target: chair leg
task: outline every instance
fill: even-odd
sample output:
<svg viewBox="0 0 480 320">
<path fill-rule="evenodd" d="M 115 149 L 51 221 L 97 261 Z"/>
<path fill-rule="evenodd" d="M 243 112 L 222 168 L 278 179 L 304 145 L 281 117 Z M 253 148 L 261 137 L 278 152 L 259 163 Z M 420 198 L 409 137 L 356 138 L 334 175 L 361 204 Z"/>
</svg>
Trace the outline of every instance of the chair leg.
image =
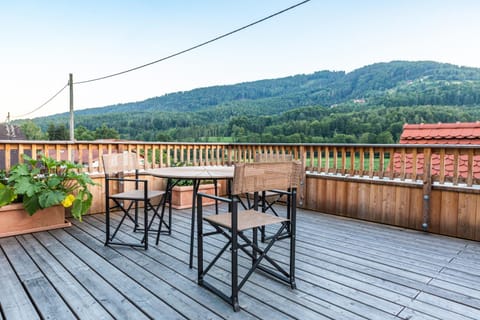
<svg viewBox="0 0 480 320">
<path fill-rule="evenodd" d="M 201 287 L 203 284 L 204 271 L 203 262 L 203 219 L 202 221 L 203 213 L 203 208 L 200 202 L 198 206 L 197 204 L 197 266 L 198 270 L 197 277 L 197 282 Z M 202 201 L 200 197 L 198 201 L 198 202 Z"/>
<path fill-rule="evenodd" d="M 162 208 L 162 212 L 164 212 L 167 201 L 169 205 L 168 212 L 168 235 L 171 235 L 172 223 L 172 189 L 174 185 L 171 179 L 168 179 L 167 182 L 166 192 L 164 195 L 164 202 Z"/>
<path fill-rule="evenodd" d="M 169 228 L 168 235 L 171 235 L 172 229 L 172 203 L 171 196 L 172 198 L 171 192 L 168 199 L 169 203 L 168 214 L 168 216 L 169 223 L 168 224 Z M 162 211 L 164 208 L 166 204 L 164 203 Z"/>
<path fill-rule="evenodd" d="M 234 311 L 239 311 L 240 307 L 238 297 L 239 288 L 238 283 L 238 248 L 237 219 L 237 210 L 238 206 L 234 206 L 232 212 L 232 223 L 231 246 L 231 293 L 231 303 Z"/>
<path fill-rule="evenodd" d="M 135 209 L 134 214 L 134 232 L 137 232 L 137 229 L 139 229 L 138 216 L 139 216 L 138 211 L 138 201 L 134 201 L 135 205 L 134 206 Z"/>
<path fill-rule="evenodd" d="M 148 227 L 148 202 L 149 201 L 145 200 L 144 207 L 144 247 L 146 251 L 148 248 L 148 240 L 149 236 Z"/>
<path fill-rule="evenodd" d="M 252 233 L 252 242 L 256 245 L 254 246 L 258 246 L 258 228 L 253 228 Z M 257 253 L 254 247 L 252 245 L 252 266 L 254 265 L 256 260 L 257 260 Z"/>
<path fill-rule="evenodd" d="M 215 196 L 218 196 L 218 180 L 216 179 L 213 180 L 214 184 L 214 190 Z M 218 199 L 215 199 L 215 212 L 218 216 L 219 211 L 217 210 L 219 210 L 218 203 Z"/>
<path fill-rule="evenodd" d="M 195 179 L 194 181 L 193 179 L 193 191 L 192 196 L 193 200 L 192 202 L 191 219 L 191 223 L 190 244 L 190 248 L 189 265 L 189 269 L 193 268 L 193 258 L 194 244 L 195 222 L 195 217 L 196 203 L 198 191 L 200 183 L 200 180 Z"/>
<path fill-rule="evenodd" d="M 267 210 L 266 203 L 266 192 L 264 191 L 263 190 L 261 200 L 262 207 L 262 211 L 264 214 Z M 266 240 L 266 230 L 265 226 L 262 226 L 261 229 L 261 241 L 263 244 Z"/>
<path fill-rule="evenodd" d="M 109 193 L 110 195 L 109 187 L 109 183 L 108 176 L 106 173 L 104 182 L 105 184 L 105 198 L 106 226 L 106 237 L 104 245 L 107 246 L 109 242 L 110 234 L 110 202 Z"/>
<path fill-rule="evenodd" d="M 171 190 L 175 186 L 171 179 L 168 179 L 166 189 L 164 194 L 160 202 L 154 211 L 156 212 L 156 214 L 160 219 L 159 226 L 157 230 L 156 245 L 160 244 L 159 243 L 160 234 L 162 233 L 162 229 L 163 225 L 165 226 L 167 235 L 171 235 L 172 229 L 172 204 L 171 206 L 172 200 L 171 201 L 172 194 Z M 167 201 L 169 205 L 168 212 L 168 225 L 165 221 L 165 212 Z M 151 224 L 153 223 L 154 217 L 151 218 Z M 161 206 L 161 212 L 159 215 L 158 212 Z"/>
<path fill-rule="evenodd" d="M 296 195 L 297 197 L 296 189 L 292 190 L 291 198 L 289 202 L 289 207 L 291 210 L 289 211 L 290 217 L 290 223 L 288 224 L 290 237 L 290 284 L 292 289 L 296 289 L 295 274 L 295 266 L 296 244 Z"/>
<path fill-rule="evenodd" d="M 156 241 L 156 245 L 158 245 L 161 232 L 162 232 L 162 225 L 166 223 L 164 222 L 165 204 L 167 195 L 165 193 L 161 201 L 163 202 L 162 206 L 162 210 L 160 216 L 159 226 L 157 232 Z M 171 218 L 169 215 L 169 223 L 167 227 L 167 231 L 170 236 L 171 232 Z M 158 213 L 158 209 L 157 207 L 157 211 Z M 152 221 L 153 223 L 153 219 L 152 217 Z"/>
<path fill-rule="evenodd" d="M 107 198 L 106 216 L 106 237 L 104 245 L 108 245 L 110 238 L 110 211 L 108 203 L 108 199 Z"/>
<path fill-rule="evenodd" d="M 126 215 L 123 215 L 120 221 L 117 226 L 113 232 L 112 236 L 111 237 L 110 239 L 109 237 L 109 241 L 113 240 L 115 237 L 117 233 L 124 221 L 126 217 Z"/>
</svg>

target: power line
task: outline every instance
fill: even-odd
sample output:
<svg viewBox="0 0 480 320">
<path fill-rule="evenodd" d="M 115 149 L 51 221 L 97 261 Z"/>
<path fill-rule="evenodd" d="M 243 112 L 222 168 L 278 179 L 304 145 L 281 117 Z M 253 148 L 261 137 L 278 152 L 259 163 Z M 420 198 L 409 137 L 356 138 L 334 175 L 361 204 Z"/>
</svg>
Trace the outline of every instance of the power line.
<svg viewBox="0 0 480 320">
<path fill-rule="evenodd" d="M 137 70 L 172 58 L 196 49 L 204 46 L 241 31 L 279 15 L 291 10 L 308 2 L 312 0 L 305 0 L 289 7 L 285 9 L 279 11 L 261 19 L 255 21 L 244 26 L 223 34 L 214 38 L 183 50 L 170 55 L 145 64 L 122 71 L 104 76 L 82 81 L 73 82 L 73 84 L 81 84 L 88 83 L 105 79 L 117 76 Z M 21 118 L 29 115 L 41 109 L 61 93 L 71 83 L 68 83 L 64 86 L 55 94 L 45 102 L 36 108 L 29 112 L 21 115 L 15 116 L 11 118 Z"/>
<path fill-rule="evenodd" d="M 50 98 L 42 104 L 36 108 L 29 112 L 21 115 L 18 115 L 11 118 L 21 118 L 29 115 L 41 109 L 61 93 L 69 84 L 68 82 L 66 85 L 65 85 L 56 93 Z"/>
<path fill-rule="evenodd" d="M 311 0 L 306 0 L 301 2 L 263 18 L 229 32 L 221 35 L 214 38 L 191 47 L 154 61 L 135 67 L 122 71 L 104 76 L 82 81 L 74 82 L 74 84 L 82 84 L 101 80 L 117 76 L 137 70 L 172 58 L 196 49 L 221 39 L 243 30 L 265 21 L 270 19 L 276 16 L 293 9 L 306 3 Z"/>
</svg>

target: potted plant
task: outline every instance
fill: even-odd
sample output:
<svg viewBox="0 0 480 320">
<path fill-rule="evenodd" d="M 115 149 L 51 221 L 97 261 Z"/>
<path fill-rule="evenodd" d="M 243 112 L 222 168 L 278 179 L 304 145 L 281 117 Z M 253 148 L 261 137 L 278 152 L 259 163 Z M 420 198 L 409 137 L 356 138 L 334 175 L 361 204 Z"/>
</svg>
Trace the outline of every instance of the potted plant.
<svg viewBox="0 0 480 320">
<path fill-rule="evenodd" d="M 4 172 L 0 177 L 0 235 L 7 235 L 30 232 L 47 229 L 50 224 L 56 227 L 69 225 L 64 218 L 65 208 L 69 208 L 72 216 L 81 221 L 83 216 L 91 206 L 93 197 L 87 186 L 95 184 L 88 175 L 80 171 L 81 166 L 69 161 L 62 160 L 60 161 L 41 155 L 35 160 L 24 154 L 22 163 L 13 166 L 9 172 Z M 51 222 L 44 221 L 54 216 L 59 216 Z M 7 213 L 11 210 L 16 211 L 10 217 Z M 8 218 L 12 221 L 4 221 Z"/>
<path fill-rule="evenodd" d="M 177 209 L 182 209 L 191 208 L 193 203 L 193 181 L 190 179 L 174 179 L 173 183 L 176 185 L 172 189 L 172 208 Z M 212 180 L 202 180 L 199 187 L 199 192 L 215 195 L 215 187 Z M 182 162 L 178 162 L 171 165 L 173 167 L 193 166 L 188 163 Z M 207 198 L 203 198 L 203 205 L 210 205 L 215 203 L 215 200 Z M 220 189 L 220 183 L 217 188 Z"/>
<path fill-rule="evenodd" d="M 184 209 L 192 207 L 193 199 L 193 182 L 190 180 L 180 180 L 172 189 L 172 207 L 176 209 Z M 215 195 L 215 187 L 212 181 L 206 180 L 201 182 L 199 186 L 199 192 Z M 207 198 L 203 198 L 203 205 L 210 205 L 215 203 L 215 200 Z M 220 190 L 220 184 L 218 184 L 218 190 Z"/>
</svg>

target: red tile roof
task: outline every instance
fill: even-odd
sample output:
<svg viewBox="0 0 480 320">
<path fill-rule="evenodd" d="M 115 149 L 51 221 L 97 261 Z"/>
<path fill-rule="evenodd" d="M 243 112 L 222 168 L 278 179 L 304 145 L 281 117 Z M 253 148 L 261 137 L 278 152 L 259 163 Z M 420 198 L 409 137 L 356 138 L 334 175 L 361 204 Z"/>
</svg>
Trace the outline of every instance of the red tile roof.
<svg viewBox="0 0 480 320">
<path fill-rule="evenodd" d="M 456 123 L 421 124 L 405 124 L 403 128 L 403 132 L 400 138 L 400 143 L 409 144 L 480 144 L 480 122 L 463 123 L 458 122 Z"/>
<path fill-rule="evenodd" d="M 416 124 L 405 124 L 400 139 L 400 144 L 457 144 L 480 145 L 480 122 L 464 123 L 456 122 L 458 123 Z M 468 173 L 468 159 L 467 155 L 459 155 L 457 169 L 459 177 L 466 178 Z M 454 156 L 451 154 L 445 154 L 444 171 L 446 176 L 454 177 Z M 440 156 L 436 154 L 432 154 L 431 165 L 432 175 L 438 175 L 440 172 Z M 480 179 L 480 156 L 475 155 L 473 159 L 473 174 L 474 178 Z M 413 173 L 413 156 L 408 154 L 405 157 L 405 173 Z M 394 156 L 394 162 L 393 166 L 395 171 L 400 172 L 402 168 L 401 154 L 397 153 Z M 417 173 L 422 175 L 423 171 L 424 154 L 419 154 L 416 161 Z"/>
</svg>

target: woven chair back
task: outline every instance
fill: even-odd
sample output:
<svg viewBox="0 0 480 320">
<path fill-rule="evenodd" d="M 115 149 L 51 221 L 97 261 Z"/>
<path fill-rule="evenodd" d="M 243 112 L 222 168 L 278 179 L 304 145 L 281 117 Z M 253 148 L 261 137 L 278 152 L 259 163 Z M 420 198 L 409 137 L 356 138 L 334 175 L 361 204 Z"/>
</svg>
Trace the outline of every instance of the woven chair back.
<svg viewBox="0 0 480 320">
<path fill-rule="evenodd" d="M 235 195 L 243 194 L 251 192 L 257 192 L 275 189 L 285 190 L 298 187 L 300 183 L 301 173 L 301 161 L 276 161 L 274 162 L 265 162 L 243 163 L 235 164 L 234 175 L 232 186 L 232 194 Z"/>
<path fill-rule="evenodd" d="M 139 168 L 139 164 L 137 155 L 133 153 L 123 152 L 125 153 L 103 154 L 102 157 L 103 165 L 105 173 L 110 174 L 108 175 L 124 172 L 129 172 L 134 171 Z"/>
</svg>

